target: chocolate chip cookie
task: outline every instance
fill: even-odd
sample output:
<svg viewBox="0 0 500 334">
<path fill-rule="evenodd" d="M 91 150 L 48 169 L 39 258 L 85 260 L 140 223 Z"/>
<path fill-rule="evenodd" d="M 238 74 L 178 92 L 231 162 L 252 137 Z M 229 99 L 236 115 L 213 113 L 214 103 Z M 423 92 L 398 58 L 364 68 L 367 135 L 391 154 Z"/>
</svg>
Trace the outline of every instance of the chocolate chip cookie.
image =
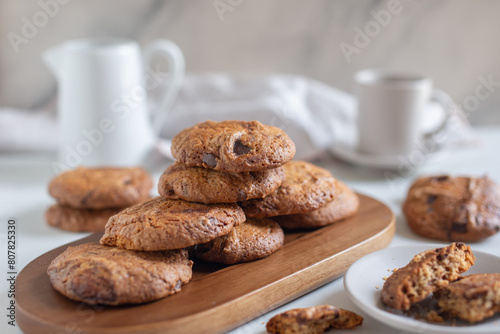
<svg viewBox="0 0 500 334">
<path fill-rule="evenodd" d="M 206 204 L 176 200 L 172 200 L 158 197 L 128 208 L 111 217 L 106 225 L 105 232 L 100 241 L 102 245 L 116 246 L 128 249 L 150 251 L 185 248 L 197 244 L 207 242 L 219 236 L 229 233 L 233 227 L 245 221 L 245 216 L 238 204 Z"/>
<path fill-rule="evenodd" d="M 261 199 L 255 199 L 239 202 L 248 217 L 255 217 L 259 218 L 283 215 L 301 214 L 313 211 L 334 200 L 336 194 L 337 180 L 333 177 L 329 171 L 304 161 L 291 161 L 283 166 L 285 173 L 285 179 L 281 186 L 275 191 L 269 195 Z"/>
<path fill-rule="evenodd" d="M 285 132 L 276 127 L 264 125 L 257 121 L 238 121 L 234 120 L 218 122 L 209 121 L 198 124 L 190 128 L 185 129 L 175 136 L 172 141 L 172 154 L 178 161 L 188 165 L 209 168 L 229 172 L 241 172 L 260 171 L 278 167 L 292 159 L 295 153 L 295 145 Z"/>
<path fill-rule="evenodd" d="M 296 214 L 272 217 L 276 221 L 280 224 L 280 226 L 286 229 L 315 228 L 325 226 L 340 221 L 353 215 L 358 211 L 359 205 L 359 198 L 347 185 L 342 182 L 337 180 L 336 192 L 336 196 L 334 200 L 317 209 L 307 213 L 301 214 Z"/>
<path fill-rule="evenodd" d="M 469 269 L 474 264 L 475 259 L 469 246 L 462 243 L 453 243 L 446 247 L 438 248 L 425 251 L 418 254 L 412 259 L 408 265 L 399 269 L 390 276 L 385 282 L 381 294 L 381 298 L 383 303 L 392 308 L 402 310 L 409 310 L 411 305 L 424 299 L 431 293 L 436 291 L 441 288 L 445 287 L 452 281 L 456 280 L 461 273 Z"/>
<path fill-rule="evenodd" d="M 94 243 L 88 243 L 68 248 L 51 262 L 47 271 L 52 286 L 60 293 L 73 300 L 93 304 L 114 305 L 144 303 L 162 298 L 180 291 L 182 285 L 190 281 L 192 274 L 192 262 L 188 258 L 186 250 L 175 250 L 155 252 L 142 252 L 126 250 L 121 248 L 104 246 Z"/>
<path fill-rule="evenodd" d="M 75 232 L 99 232 L 104 231 L 106 223 L 110 217 L 120 212 L 123 208 L 99 209 L 75 209 L 70 207 L 57 204 L 54 204 L 47 209 L 45 216 L 47 223 L 52 226 L 65 230 Z"/>
<path fill-rule="evenodd" d="M 130 206 L 145 200 L 149 198 L 149 192 L 153 185 L 150 175 L 143 169 L 138 167 L 130 168 L 115 168 L 109 167 L 93 168 L 79 167 L 56 176 L 49 184 L 49 194 L 56 199 L 59 204 L 66 205 L 75 208 L 98 209 Z"/>
<path fill-rule="evenodd" d="M 166 169 L 160 178 L 158 186 L 159 194 L 164 197 L 172 199 L 182 199 L 188 201 L 204 203 L 232 203 L 249 199 L 264 197 L 276 190 L 282 183 L 285 177 L 283 168 L 279 167 L 263 171 L 255 172 L 229 173 L 201 167 L 186 166 L 186 164 L 175 162 Z"/>
<path fill-rule="evenodd" d="M 429 238 L 448 241 L 459 241 L 470 242 L 479 241 L 495 234 L 500 230 L 500 189 L 492 180 L 487 177 L 476 178 L 472 177 L 453 177 L 446 175 L 418 178 L 409 189 L 403 208 L 409 227 L 416 233 Z"/>
<path fill-rule="evenodd" d="M 320 334 L 331 329 L 353 329 L 363 324 L 363 317 L 353 312 L 332 306 L 328 305 L 314 306 L 316 307 L 293 309 L 279 314 L 270 319 L 266 325 L 266 329 L 268 333 L 279 334 Z"/>
<path fill-rule="evenodd" d="M 196 245 L 195 252 L 197 257 L 210 262 L 216 262 L 226 264 L 232 264 L 250 261 L 266 257 L 277 251 L 283 246 L 284 240 L 284 234 L 282 229 L 277 223 L 270 219 L 263 219 L 249 218 L 248 220 L 232 229 L 229 233 L 203 244 Z"/>
<path fill-rule="evenodd" d="M 461 277 L 456 281 L 451 283 L 446 287 L 434 293 L 434 297 L 437 301 L 440 308 L 440 312 L 445 312 L 449 315 L 455 317 L 474 323 L 485 319 L 494 315 L 495 313 L 500 312 L 500 274 L 475 274 Z"/>
</svg>

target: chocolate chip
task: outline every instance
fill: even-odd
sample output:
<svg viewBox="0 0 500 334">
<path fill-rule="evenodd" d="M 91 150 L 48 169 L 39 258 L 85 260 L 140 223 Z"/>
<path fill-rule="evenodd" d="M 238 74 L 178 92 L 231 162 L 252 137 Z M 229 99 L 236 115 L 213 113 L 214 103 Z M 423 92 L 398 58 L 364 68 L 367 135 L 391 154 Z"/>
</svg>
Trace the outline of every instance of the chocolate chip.
<svg viewBox="0 0 500 334">
<path fill-rule="evenodd" d="M 449 179 L 449 176 L 443 175 L 444 176 L 439 176 L 434 178 L 434 180 L 438 181 L 439 182 L 445 181 Z"/>
<path fill-rule="evenodd" d="M 237 201 L 243 201 L 247 199 L 247 193 L 244 191 L 240 189 L 238 193 Z"/>
<path fill-rule="evenodd" d="M 440 253 L 439 255 L 438 253 L 437 259 L 440 261 L 442 261 L 448 257 L 448 254 L 446 253 L 442 254 L 444 253 Z"/>
<path fill-rule="evenodd" d="M 207 246 L 202 244 L 198 244 L 197 246 L 196 244 L 196 252 L 200 254 L 203 254 L 209 251 L 210 249 L 211 248 Z"/>
<path fill-rule="evenodd" d="M 233 152 L 238 156 L 246 154 L 250 152 L 251 148 L 248 146 L 244 145 L 240 139 L 237 139 L 234 143 L 233 148 Z"/>
<path fill-rule="evenodd" d="M 437 199 L 437 196 L 435 195 L 428 195 L 427 200 L 427 204 L 430 205 Z"/>
<path fill-rule="evenodd" d="M 80 204 L 83 206 L 86 206 L 88 201 L 93 195 L 93 194 L 95 191 L 96 190 L 92 190 L 90 191 L 80 200 Z"/>
<path fill-rule="evenodd" d="M 481 225 L 481 217 L 479 214 L 475 216 L 475 222 L 477 226 Z"/>
<path fill-rule="evenodd" d="M 463 223 L 457 222 L 453 222 L 451 226 L 451 232 L 463 233 L 467 233 L 467 225 Z M 458 244 L 457 245 L 458 247 Z"/>
<path fill-rule="evenodd" d="M 481 290 L 475 289 L 474 290 L 467 292 L 469 293 L 464 294 L 465 299 L 471 300 L 475 300 L 485 298 L 489 292 L 489 291 L 485 289 Z"/>
<path fill-rule="evenodd" d="M 202 161 L 208 168 L 214 168 L 218 165 L 217 164 L 216 156 L 212 154 L 208 153 L 203 156 Z"/>
</svg>

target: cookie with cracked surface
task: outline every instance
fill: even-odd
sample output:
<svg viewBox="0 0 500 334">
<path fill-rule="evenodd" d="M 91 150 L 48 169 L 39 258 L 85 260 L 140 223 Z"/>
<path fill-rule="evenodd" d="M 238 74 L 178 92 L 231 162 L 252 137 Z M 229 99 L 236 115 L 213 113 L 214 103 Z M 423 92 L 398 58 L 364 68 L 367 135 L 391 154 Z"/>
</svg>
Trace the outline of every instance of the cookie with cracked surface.
<svg viewBox="0 0 500 334">
<path fill-rule="evenodd" d="M 284 234 L 282 229 L 277 223 L 270 219 L 265 219 L 249 218 L 243 223 L 235 227 L 227 234 L 203 244 L 196 245 L 195 252 L 197 257 L 206 261 L 227 264 L 233 264 L 251 261 L 269 256 L 281 248 L 284 242 Z"/>
<path fill-rule="evenodd" d="M 296 214 L 301 214 L 313 211 L 334 200 L 336 193 L 337 180 L 333 177 L 329 171 L 304 161 L 291 161 L 283 166 L 285 173 L 285 179 L 281 186 L 275 191 L 269 195 L 261 199 L 256 199 L 240 202 L 240 205 L 243 209 L 248 217 L 253 217 L 260 218 Z"/>
<path fill-rule="evenodd" d="M 268 333 L 277 334 L 321 334 L 331 329 L 353 329 L 363 324 L 363 317 L 353 312 L 329 305 L 322 305 L 313 307 L 288 310 L 273 317 L 267 322 L 266 329 Z"/>
<path fill-rule="evenodd" d="M 104 167 L 94 168 L 80 167 L 72 170 L 64 172 L 55 177 L 50 183 L 48 188 L 50 195 L 56 199 L 59 204 L 66 205 L 75 208 L 100 209 L 119 207 L 124 207 L 136 204 L 149 198 L 149 191 L 151 190 L 153 183 L 149 174 L 143 169 L 139 167 L 125 168 Z"/>
<path fill-rule="evenodd" d="M 204 203 L 233 203 L 249 199 L 264 197 L 276 190 L 282 183 L 284 179 L 284 171 L 282 167 L 255 172 L 229 173 L 201 167 L 188 166 L 182 163 L 176 162 L 167 168 L 161 176 L 159 181 L 158 188 L 159 194 L 164 197 L 174 199 L 182 199 L 188 201 Z"/>
<path fill-rule="evenodd" d="M 497 233 L 500 229 L 500 187 L 487 177 L 476 178 L 472 177 L 453 177 L 446 175 L 424 177 L 417 179 L 410 188 L 403 206 L 403 210 L 408 224 L 415 233 L 428 238 L 449 241 L 473 242 L 482 240 Z"/>
<path fill-rule="evenodd" d="M 454 243 L 445 247 L 427 250 L 418 254 L 411 260 L 409 264 L 399 269 L 395 272 L 385 281 L 381 294 L 381 298 L 383 303 L 392 308 L 402 310 L 409 310 L 411 305 L 424 299 L 431 293 L 436 291 L 441 288 L 445 287 L 452 281 L 456 280 L 460 274 L 466 271 L 474 264 L 475 258 L 469 246 L 462 243 Z"/>
<path fill-rule="evenodd" d="M 456 281 L 451 283 L 446 287 L 434 293 L 433 297 L 436 299 L 441 312 L 445 312 L 449 315 L 455 317 L 474 323 L 485 319 L 494 315 L 495 313 L 500 312 L 500 274 L 474 274 L 461 277 Z"/>
<path fill-rule="evenodd" d="M 111 217 L 106 225 L 105 232 L 100 241 L 103 245 L 115 246 L 135 250 L 150 251 L 185 248 L 196 244 L 203 243 L 230 232 L 233 227 L 245 221 L 245 216 L 241 208 L 236 204 L 207 204 L 167 199 L 158 197 L 128 208 Z"/>
<path fill-rule="evenodd" d="M 45 213 L 45 218 L 48 224 L 54 227 L 73 232 L 100 232 L 104 231 L 106 223 L 110 217 L 120 212 L 123 208 L 97 209 L 77 209 L 62 205 L 54 204 L 47 209 Z"/>
<path fill-rule="evenodd" d="M 265 125 L 257 121 L 244 121 L 231 120 L 219 122 L 207 121 L 183 130 L 173 138 L 171 148 L 173 157 L 179 161 L 188 165 L 209 168 L 229 172 L 241 172 L 260 171 L 279 167 L 292 159 L 295 154 L 295 146 L 293 142 L 284 131 L 276 127 Z"/>
<path fill-rule="evenodd" d="M 180 291 L 182 285 L 188 283 L 192 276 L 192 262 L 188 258 L 186 250 L 177 250 L 150 252 L 131 251 L 116 247 L 103 246 L 96 243 L 86 243 L 74 247 L 70 247 L 53 260 L 46 271 L 54 289 L 72 300 L 93 304 L 115 305 L 144 303 L 162 298 Z"/>
<path fill-rule="evenodd" d="M 272 217 L 273 219 L 279 223 L 282 228 L 289 229 L 304 229 L 321 227 L 340 221 L 353 215 L 359 210 L 359 198 L 347 185 L 342 182 L 337 180 L 337 188 L 336 195 L 334 200 L 317 209 L 307 213 L 301 214 L 296 214 Z"/>
</svg>

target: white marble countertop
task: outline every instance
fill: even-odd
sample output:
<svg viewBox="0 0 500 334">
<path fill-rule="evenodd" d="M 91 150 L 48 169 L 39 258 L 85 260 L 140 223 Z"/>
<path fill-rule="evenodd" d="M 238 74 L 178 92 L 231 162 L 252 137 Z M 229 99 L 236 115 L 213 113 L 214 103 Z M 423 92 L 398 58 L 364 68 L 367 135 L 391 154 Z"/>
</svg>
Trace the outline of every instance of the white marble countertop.
<svg viewBox="0 0 500 334">
<path fill-rule="evenodd" d="M 65 232 L 47 226 L 44 220 L 44 210 L 55 201 L 47 193 L 47 184 L 54 174 L 50 166 L 53 156 L 34 154 L 5 154 L 0 157 L 0 238 L 0 254 L 4 254 L 0 262 L 0 268 L 2 277 L 0 287 L 0 333 L 19 333 L 19 328 L 8 325 L 7 308 L 9 304 L 7 279 L 7 224 L 9 219 L 15 219 L 17 230 L 17 259 L 16 268 L 17 272 L 36 257 L 56 247 L 81 238 L 87 234 Z M 435 242 L 418 236 L 411 232 L 402 216 L 400 207 L 410 183 L 414 177 L 424 174 L 446 173 L 478 176 L 486 174 L 500 184 L 500 156 L 499 152 L 500 134 L 500 127 L 483 127 L 475 130 L 482 141 L 481 147 L 463 148 L 444 154 L 441 160 L 420 167 L 415 171 L 401 175 L 394 172 L 389 182 L 383 172 L 350 165 L 333 159 L 316 163 L 330 170 L 334 176 L 343 181 L 357 191 L 376 198 L 387 204 L 395 212 L 397 219 L 396 234 L 389 247 L 398 245 Z M 322 304 L 329 304 L 354 311 L 364 316 L 364 323 L 360 328 L 356 329 L 356 333 L 402 333 L 386 326 L 369 317 L 350 301 L 343 287 L 343 279 L 340 278 L 312 292 L 233 330 L 231 334 L 265 333 L 265 324 L 269 318 L 278 313 L 292 308 L 305 307 Z M 471 248 L 500 256 L 500 234 L 481 242 L 471 244 Z M 164 160 L 149 169 L 155 180 L 170 162 Z M 336 333 L 351 332 L 335 330 Z"/>
</svg>

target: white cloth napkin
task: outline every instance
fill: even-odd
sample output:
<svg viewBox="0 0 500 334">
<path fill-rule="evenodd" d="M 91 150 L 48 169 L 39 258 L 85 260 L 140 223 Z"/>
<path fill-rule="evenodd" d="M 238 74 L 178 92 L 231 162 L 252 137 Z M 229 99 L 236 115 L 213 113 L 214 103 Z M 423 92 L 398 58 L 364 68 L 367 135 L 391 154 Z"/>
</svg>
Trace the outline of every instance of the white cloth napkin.
<svg viewBox="0 0 500 334">
<path fill-rule="evenodd" d="M 355 143 L 357 137 L 356 120 L 356 100 L 352 95 L 317 81 L 304 77 L 289 75 L 241 75 L 219 74 L 191 74 L 186 77 L 180 92 L 161 133 L 162 138 L 169 140 L 182 129 L 206 120 L 218 121 L 231 119 L 238 120 L 258 120 L 265 124 L 273 125 L 282 128 L 294 141 L 297 148 L 296 159 L 309 160 L 322 157 L 332 145 Z M 57 148 L 57 127 L 55 113 L 49 110 L 26 111 L 0 108 L 0 151 L 51 151 Z M 444 148 L 476 142 L 476 139 L 467 120 L 457 112 L 453 125 L 443 131 L 447 132 L 445 143 L 440 143 Z M 439 117 L 431 116 L 441 114 L 433 111 L 437 106 L 430 105 L 425 127 L 432 128 L 440 122 Z M 155 108 L 155 97 L 152 93 L 150 107 Z"/>
</svg>

